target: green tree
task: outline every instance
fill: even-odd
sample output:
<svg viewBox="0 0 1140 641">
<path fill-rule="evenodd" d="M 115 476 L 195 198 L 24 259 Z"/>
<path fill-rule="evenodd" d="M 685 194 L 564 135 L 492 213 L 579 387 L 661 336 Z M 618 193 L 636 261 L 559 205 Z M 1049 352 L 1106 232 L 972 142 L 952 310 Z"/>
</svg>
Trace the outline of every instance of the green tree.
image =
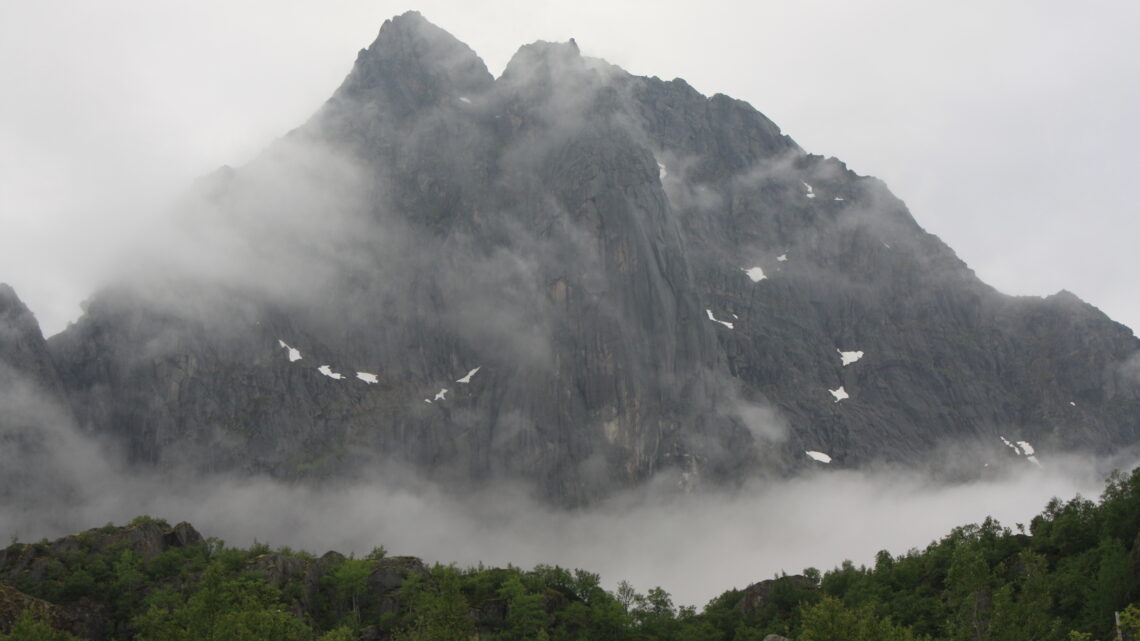
<svg viewBox="0 0 1140 641">
<path fill-rule="evenodd" d="M 1125 541 L 1130 540 L 1140 528 L 1140 466 L 1127 475 L 1116 471 L 1107 479 L 1106 488 L 1101 498 L 1101 507 L 1102 537 L 1112 537 Z"/>
<path fill-rule="evenodd" d="M 957 641 L 983 641 L 988 626 L 992 600 L 990 571 L 977 546 L 969 542 L 962 542 L 955 548 L 947 577 L 947 592 L 950 605 L 951 619 L 948 626 L 951 638 Z"/>
<path fill-rule="evenodd" d="M 1130 639 L 1135 639 L 1140 638 L 1140 606 L 1133 604 L 1126 607 L 1124 611 L 1120 613 L 1120 623 L 1121 631 Z"/>
<path fill-rule="evenodd" d="M 79 641 L 76 637 L 66 632 L 52 628 L 46 615 L 33 613 L 32 609 L 27 608 L 20 612 L 8 634 L 0 634 L 0 641 Z"/>
<path fill-rule="evenodd" d="M 1095 578 L 1089 586 L 1085 606 L 1085 619 L 1087 627 L 1097 636 L 1105 638 L 1114 633 L 1115 623 L 1114 613 L 1124 608 L 1128 603 L 1127 599 L 1132 589 L 1131 561 L 1126 550 L 1118 539 L 1108 538 L 1101 541 L 1096 551 L 1099 562 Z"/>
<path fill-rule="evenodd" d="M 505 639 L 522 641 L 535 639 L 540 630 L 545 629 L 546 615 L 541 594 L 528 594 L 518 574 L 513 574 L 503 584 L 498 592 L 498 596 L 505 601 L 507 606 Z"/>
<path fill-rule="evenodd" d="M 1063 638 L 1060 622 L 1052 613 L 1052 601 L 1047 580 L 1047 563 L 1044 557 L 1029 550 L 1023 550 L 1016 558 L 1017 575 L 1013 581 L 999 588 L 994 595 L 992 613 L 986 637 L 988 641 L 1022 641 L 1026 639 L 1041 641 Z"/>
<path fill-rule="evenodd" d="M 166 590 L 153 594 L 149 609 L 134 619 L 138 641 L 304 641 L 312 636 L 307 626 L 282 608 L 278 591 L 260 580 L 248 578 L 227 579 L 220 565 L 212 564 L 206 571 L 198 590 L 185 602 L 176 592 Z"/>
<path fill-rule="evenodd" d="M 337 565 L 328 572 L 326 584 L 330 585 L 338 601 L 350 604 L 351 624 L 358 627 L 360 619 L 360 601 L 367 589 L 367 580 L 371 573 L 372 567 L 372 561 L 349 558 Z"/>
<path fill-rule="evenodd" d="M 621 580 L 618 585 L 615 596 L 617 600 L 626 611 L 631 611 L 635 606 L 643 597 L 637 593 L 634 587 L 627 580 Z"/>
<path fill-rule="evenodd" d="M 357 637 L 356 633 L 350 628 L 346 626 L 341 626 L 326 633 L 317 638 L 317 641 L 356 641 Z"/>
<path fill-rule="evenodd" d="M 818 603 L 808 608 L 802 613 L 799 639 L 803 641 L 836 641 L 845 640 L 856 641 L 852 636 L 856 631 L 857 623 L 856 615 L 844 607 L 841 601 L 827 595 Z"/>
<path fill-rule="evenodd" d="M 820 601 L 803 609 L 801 614 L 798 641 L 913 641 L 914 635 L 908 628 L 895 624 L 888 619 L 877 617 L 869 606 L 864 606 L 855 610 L 847 609 L 840 600 L 825 595 Z"/>
<path fill-rule="evenodd" d="M 435 572 L 438 582 L 438 586 L 432 586 L 422 575 L 412 574 L 401 588 L 401 599 L 409 604 L 410 623 L 396 633 L 394 637 L 398 641 L 453 641 L 467 639 L 474 634 L 474 626 L 468 615 L 469 609 L 466 599 L 461 592 L 458 573 L 453 568 L 438 568 Z"/>
</svg>

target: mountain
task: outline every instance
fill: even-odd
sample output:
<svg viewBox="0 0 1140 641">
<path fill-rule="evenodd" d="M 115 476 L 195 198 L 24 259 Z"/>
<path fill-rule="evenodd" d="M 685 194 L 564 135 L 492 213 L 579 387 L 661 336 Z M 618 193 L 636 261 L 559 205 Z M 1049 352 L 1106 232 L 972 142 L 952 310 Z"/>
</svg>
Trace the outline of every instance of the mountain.
<svg viewBox="0 0 1140 641">
<path fill-rule="evenodd" d="M 809 154 L 749 104 L 721 95 L 704 97 L 683 81 L 638 77 L 580 52 L 575 42 L 524 45 L 496 79 L 472 50 L 413 11 L 386 22 L 334 95 L 308 120 L 243 168 L 223 168 L 196 184 L 178 208 L 180 234 L 139 250 L 129 275 L 89 300 L 83 317 L 43 345 L 25 313 L 3 316 L 4 359 L 63 399 L 60 411 L 138 468 L 194 472 L 265 473 L 288 479 L 320 479 L 356 470 L 406 465 L 452 486 L 518 479 L 559 505 L 578 505 L 660 476 L 681 487 L 724 484 L 822 463 L 851 467 L 882 461 L 919 466 L 957 457 L 972 475 L 989 463 L 1044 459 L 1060 451 L 1112 452 L 1140 441 L 1140 383 L 1124 366 L 1140 348 L 1134 333 L 1066 291 L 1046 298 L 1005 296 L 986 285 L 938 238 L 925 232 L 883 182 L 853 173 L 839 160 Z"/>
<path fill-rule="evenodd" d="M 19 496 L 31 486 L 50 487 L 59 483 L 59 476 L 28 472 L 34 467 L 22 465 L 23 461 L 45 459 L 51 449 L 59 444 L 58 426 L 72 423 L 73 419 L 67 407 L 67 394 L 35 317 L 8 285 L 0 283 L 0 505 L 17 501 Z"/>
</svg>

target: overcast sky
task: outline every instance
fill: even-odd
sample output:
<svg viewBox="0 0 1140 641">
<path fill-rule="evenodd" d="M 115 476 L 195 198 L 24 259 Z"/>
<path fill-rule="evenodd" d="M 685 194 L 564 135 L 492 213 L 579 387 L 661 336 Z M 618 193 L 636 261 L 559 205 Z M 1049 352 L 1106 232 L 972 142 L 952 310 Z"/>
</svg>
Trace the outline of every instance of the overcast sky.
<svg viewBox="0 0 1140 641">
<path fill-rule="evenodd" d="M 104 266 L 127 247 L 132 235 L 195 178 L 223 164 L 240 165 L 270 141 L 305 120 L 342 81 L 359 49 L 370 44 L 383 20 L 413 7 L 477 51 L 496 75 L 521 43 L 575 38 L 585 54 L 604 58 L 636 74 L 683 78 L 705 94 L 725 93 L 752 103 L 811 153 L 839 157 L 858 173 L 882 177 L 928 231 L 938 234 L 987 281 L 1010 294 L 1045 295 L 1067 288 L 1131 327 L 1139 327 L 1140 221 L 1137 202 L 1140 95 L 1140 4 L 1125 1 L 1051 2 L 1040 0 L 917 2 L 913 0 L 700 2 L 632 1 L 370 2 L 342 0 L 101 0 L 39 0 L 0 3 L 0 280 L 13 284 L 51 335 L 75 318 Z"/>
</svg>

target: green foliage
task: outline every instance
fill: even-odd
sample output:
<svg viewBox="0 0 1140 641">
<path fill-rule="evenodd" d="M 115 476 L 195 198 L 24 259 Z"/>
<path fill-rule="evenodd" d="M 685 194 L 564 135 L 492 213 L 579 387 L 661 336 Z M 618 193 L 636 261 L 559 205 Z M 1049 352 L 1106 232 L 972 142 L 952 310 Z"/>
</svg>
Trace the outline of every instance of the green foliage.
<svg viewBox="0 0 1140 641">
<path fill-rule="evenodd" d="M 17 617 L 9 633 L 0 635 L 0 641 L 78 641 L 77 637 L 65 632 L 52 628 L 46 616 L 38 616 L 29 608 L 22 611 Z"/>
<path fill-rule="evenodd" d="M 131 520 L 128 525 L 130 526 L 149 525 L 149 524 L 158 525 L 164 528 L 170 528 L 168 522 L 164 519 L 148 516 L 150 515 L 139 515 Z"/>
<path fill-rule="evenodd" d="M 272 550 L 268 543 L 259 541 L 255 539 L 254 543 L 249 550 L 248 555 L 254 557 L 272 553 Z"/>
<path fill-rule="evenodd" d="M 1013 581 L 1000 587 L 994 597 L 993 611 L 987 638 L 992 641 L 1021 641 L 1028 638 L 1044 641 L 1064 639 L 1059 619 L 1052 615 L 1052 599 L 1046 579 L 1047 565 L 1044 557 L 1029 550 L 1024 550 L 1016 557 Z"/>
<path fill-rule="evenodd" d="M 152 595 L 148 609 L 134 620 L 138 641 L 255 641 L 301 641 L 311 638 L 311 632 L 303 622 L 284 610 L 276 590 L 263 582 L 242 578 L 228 578 L 222 564 L 212 564 L 206 570 L 196 591 L 185 602 L 172 590 L 163 590 Z"/>
<path fill-rule="evenodd" d="M 1114 613 L 1121 612 L 1121 630 L 1140 639 L 1137 568 L 1140 563 L 1140 470 L 1112 475 L 1098 503 L 1079 498 L 1051 501 L 1025 532 L 1012 531 L 993 520 L 957 528 L 927 547 L 896 556 L 882 550 L 869 568 L 847 562 L 825 573 L 808 567 L 803 578 L 779 576 L 757 590 L 728 590 L 700 609 L 678 603 L 660 586 L 642 594 L 624 580 L 607 592 L 599 574 L 544 564 L 533 569 L 436 566 L 427 572 L 417 562 L 389 558 L 381 546 L 360 560 L 330 555 L 316 559 L 309 553 L 281 547 L 272 557 L 269 545 L 258 542 L 246 549 L 229 547 L 215 538 L 200 546 L 172 547 L 146 559 L 122 541 L 112 546 L 114 527 L 76 535 L 76 545 L 31 544 L 8 555 L 32 560 L 5 580 L 27 594 L 65 606 L 94 604 L 107 624 L 102 638 L 148 641 L 276 639 L 306 641 L 347 641 L 368 634 L 384 638 L 423 641 L 480 639 L 502 641 L 545 639 L 552 641 L 762 641 L 771 633 L 802 641 L 861 640 L 1080 641 L 1115 639 Z M 5 639 L 71 639 L 27 614 Z M 134 525 L 166 522 L 141 516 Z"/>
<path fill-rule="evenodd" d="M 411 605 L 412 622 L 397 633 L 394 639 L 406 641 L 447 641 L 467 639 L 474 633 L 474 626 L 468 615 L 468 605 L 460 590 L 460 575 L 451 568 L 437 571 L 438 585 L 434 587 L 419 575 L 413 575 L 401 589 L 401 596 Z"/>
<path fill-rule="evenodd" d="M 356 633 L 350 628 L 346 626 L 342 626 L 332 630 L 318 637 L 317 636 L 317 641 L 356 641 L 357 637 Z"/>
<path fill-rule="evenodd" d="M 338 602 L 350 604 L 351 624 L 359 625 L 360 600 L 365 591 L 367 580 L 372 568 L 372 562 L 365 560 L 350 559 L 345 560 L 326 573 L 326 585 L 330 586 Z"/>
<path fill-rule="evenodd" d="M 1108 538 L 1101 541 L 1095 551 L 1098 562 L 1094 580 L 1089 583 L 1085 603 L 1085 623 L 1096 636 L 1108 637 L 1116 626 L 1114 613 L 1125 608 L 1134 581 L 1131 564 L 1127 551 L 1119 541 L 1113 538 Z"/>
<path fill-rule="evenodd" d="M 989 569 L 977 545 L 962 545 L 955 550 L 947 576 L 946 582 L 951 617 L 948 630 L 951 638 L 957 641 L 982 641 L 989 624 L 992 597 L 991 586 L 992 581 Z"/>
<path fill-rule="evenodd" d="M 1136 639 L 1140 633 L 1140 607 L 1136 604 L 1131 604 L 1120 613 L 1120 626 L 1123 633 L 1127 635 L 1129 639 Z"/>
<path fill-rule="evenodd" d="M 518 575 L 513 575 L 505 581 L 498 592 L 498 596 L 506 603 L 507 609 L 505 630 L 502 638 L 511 641 L 522 641 L 535 638 L 540 630 L 545 628 L 545 612 L 543 606 L 543 600 L 541 595 L 528 592 Z"/>
<path fill-rule="evenodd" d="M 801 616 L 801 624 L 798 641 L 910 641 L 916 638 L 909 629 L 895 624 L 888 619 L 876 617 L 870 607 L 866 606 L 853 610 L 846 607 L 838 599 L 828 596 L 813 605 L 806 607 Z"/>
</svg>

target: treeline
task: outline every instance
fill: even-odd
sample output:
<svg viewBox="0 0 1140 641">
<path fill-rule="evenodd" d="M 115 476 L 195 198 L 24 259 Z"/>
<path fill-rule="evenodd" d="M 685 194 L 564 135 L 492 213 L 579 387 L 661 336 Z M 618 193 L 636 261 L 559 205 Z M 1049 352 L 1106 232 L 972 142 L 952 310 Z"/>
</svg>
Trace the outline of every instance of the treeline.
<svg viewBox="0 0 1140 641">
<path fill-rule="evenodd" d="M 1121 631 L 1140 640 L 1140 536 L 1140 471 L 1111 477 L 1099 501 L 1054 499 L 1029 525 L 1012 530 L 992 521 L 956 528 L 941 540 L 898 557 L 881 551 L 872 567 L 844 565 L 825 573 L 809 568 L 799 575 L 777 577 L 719 595 L 701 610 L 677 606 L 661 587 L 641 594 L 624 581 L 613 592 L 602 588 L 598 574 L 543 565 L 533 569 L 428 567 L 413 557 L 391 557 L 381 548 L 362 558 L 312 554 L 258 544 L 244 550 L 201 537 L 189 527 L 141 517 L 125 527 L 108 526 L 51 542 L 12 545 L 0 552 L 0 633 L 2 639 L 271 640 L 583 640 L 761 641 L 773 634 L 801 641 L 906 641 L 914 639 L 989 641 L 1106 641 L 1117 638 L 1116 613 L 1121 613 Z"/>
</svg>

